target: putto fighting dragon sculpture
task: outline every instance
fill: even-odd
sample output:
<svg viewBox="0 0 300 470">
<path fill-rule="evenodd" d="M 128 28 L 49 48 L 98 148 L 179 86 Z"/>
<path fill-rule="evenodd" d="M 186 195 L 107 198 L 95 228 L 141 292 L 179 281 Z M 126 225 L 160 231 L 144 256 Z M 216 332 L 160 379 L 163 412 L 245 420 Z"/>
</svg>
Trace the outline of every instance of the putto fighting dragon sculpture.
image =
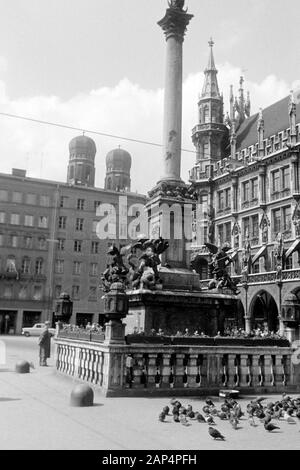
<svg viewBox="0 0 300 470">
<path fill-rule="evenodd" d="M 140 238 L 137 242 L 119 249 L 112 244 L 107 253 L 109 260 L 107 268 L 102 275 L 102 288 L 106 293 L 110 290 L 113 283 L 120 282 L 127 288 L 140 289 L 148 289 L 152 290 L 160 287 L 162 283 L 159 277 L 158 266 L 162 263 L 159 256 L 169 247 L 169 243 L 161 237 L 157 239 Z M 128 267 L 124 264 L 123 257 L 126 255 Z"/>
</svg>

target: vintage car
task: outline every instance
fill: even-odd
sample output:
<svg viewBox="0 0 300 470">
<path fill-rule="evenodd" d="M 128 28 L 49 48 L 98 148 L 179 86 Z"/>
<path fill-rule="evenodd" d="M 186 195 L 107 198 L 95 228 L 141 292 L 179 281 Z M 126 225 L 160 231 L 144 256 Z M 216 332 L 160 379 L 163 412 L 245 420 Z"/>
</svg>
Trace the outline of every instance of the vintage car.
<svg viewBox="0 0 300 470">
<path fill-rule="evenodd" d="M 22 328 L 22 335 L 27 336 L 25 337 L 34 336 L 39 336 L 45 327 L 45 323 L 37 323 L 31 327 L 26 327 Z M 55 329 L 53 328 L 49 328 L 49 332 L 53 335 L 55 334 Z"/>
</svg>

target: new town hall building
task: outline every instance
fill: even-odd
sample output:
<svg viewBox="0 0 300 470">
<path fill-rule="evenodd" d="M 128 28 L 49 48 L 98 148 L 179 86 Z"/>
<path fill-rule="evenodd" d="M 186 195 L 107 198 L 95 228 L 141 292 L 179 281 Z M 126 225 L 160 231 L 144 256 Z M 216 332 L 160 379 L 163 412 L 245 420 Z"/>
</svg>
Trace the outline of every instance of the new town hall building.
<svg viewBox="0 0 300 470">
<path fill-rule="evenodd" d="M 55 303 L 62 292 L 69 293 L 73 302 L 73 312 L 72 323 L 83 324 L 89 322 L 101 322 L 103 308 L 99 286 L 100 275 L 106 267 L 109 240 L 99 239 L 96 232 L 97 224 L 101 218 L 97 214 L 97 209 L 102 204 L 108 203 L 115 206 L 117 225 L 107 229 L 117 232 L 126 244 L 127 238 L 127 211 L 119 215 L 120 197 L 127 196 L 128 207 L 137 203 L 144 204 L 145 196 L 130 192 L 130 183 L 131 155 L 121 148 L 110 151 L 105 159 L 107 169 L 104 189 L 94 188 L 96 147 L 92 138 L 82 135 L 71 140 L 69 147 L 70 155 L 67 182 L 63 183 L 26 177 L 25 170 L 13 169 L 12 174 L 0 174 L 0 333 L 20 333 L 23 326 L 31 326 L 36 322 L 52 319 Z"/>
<path fill-rule="evenodd" d="M 227 242 L 233 248 L 231 274 L 239 283 L 242 316 L 248 328 L 267 325 L 271 331 L 287 329 L 292 336 L 299 333 L 300 311 L 300 191 L 299 157 L 300 137 L 300 106 L 293 94 L 251 116 L 250 109 L 250 96 L 245 96 L 242 76 L 240 82 L 238 96 L 234 98 L 233 87 L 230 94 L 230 112 L 224 117 L 223 100 L 219 87 L 213 53 L 213 42 L 209 41 L 210 51 L 203 89 L 198 102 L 199 120 L 192 132 L 192 139 L 197 152 L 196 164 L 190 172 L 190 180 L 199 195 L 199 201 L 204 206 L 202 240 L 195 242 L 193 257 L 193 266 L 199 272 L 203 287 L 209 284 L 203 280 L 210 278 L 210 257 L 203 243 L 208 242 L 219 246 Z"/>
</svg>

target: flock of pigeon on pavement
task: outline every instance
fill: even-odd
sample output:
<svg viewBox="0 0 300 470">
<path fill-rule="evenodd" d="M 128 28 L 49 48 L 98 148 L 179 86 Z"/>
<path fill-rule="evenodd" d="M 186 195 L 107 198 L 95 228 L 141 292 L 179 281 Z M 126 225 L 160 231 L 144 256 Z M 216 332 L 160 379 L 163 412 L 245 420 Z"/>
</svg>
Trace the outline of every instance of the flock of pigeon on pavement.
<svg viewBox="0 0 300 470">
<path fill-rule="evenodd" d="M 292 398 L 284 393 L 281 399 L 274 402 L 266 402 L 266 398 L 262 397 L 253 400 L 248 403 L 246 409 L 246 413 L 242 411 L 241 406 L 237 401 L 232 398 L 225 398 L 219 409 L 211 399 L 207 399 L 202 409 L 202 414 L 198 411 L 194 411 L 191 405 L 184 407 L 180 401 L 176 399 L 172 399 L 170 403 L 172 410 L 169 406 L 165 406 L 159 416 L 159 421 L 164 422 L 167 416 L 173 415 L 173 422 L 180 423 L 185 426 L 189 426 L 191 421 L 208 424 L 208 433 L 214 439 L 226 440 L 225 438 L 215 427 L 218 419 L 223 420 L 227 420 L 234 430 L 240 429 L 239 422 L 241 418 L 248 418 L 249 425 L 255 427 L 262 423 L 267 433 L 281 428 L 277 425 L 282 420 L 291 425 L 296 424 L 296 418 L 300 421 L 300 397 L 296 398 Z"/>
</svg>

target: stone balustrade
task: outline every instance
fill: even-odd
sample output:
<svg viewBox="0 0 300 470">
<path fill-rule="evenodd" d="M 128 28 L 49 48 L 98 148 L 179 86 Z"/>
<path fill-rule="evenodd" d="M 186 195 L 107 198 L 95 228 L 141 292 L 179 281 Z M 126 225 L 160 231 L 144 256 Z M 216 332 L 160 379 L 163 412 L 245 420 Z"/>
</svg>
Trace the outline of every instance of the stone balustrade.
<svg viewBox="0 0 300 470">
<path fill-rule="evenodd" d="M 291 347 L 265 346 L 256 345 L 247 347 L 238 345 L 222 346 L 202 346 L 194 343 L 190 345 L 132 344 L 117 344 L 87 342 L 60 337 L 56 337 L 56 365 L 57 371 L 83 381 L 91 383 L 100 388 L 106 396 L 114 396 L 138 394 L 143 395 L 157 393 L 170 395 L 175 394 L 204 394 L 223 388 L 237 388 L 241 390 L 247 390 L 260 389 L 262 394 L 267 391 L 281 391 L 294 384 L 295 376 L 292 369 L 293 365 L 291 361 L 292 351 Z"/>
</svg>

